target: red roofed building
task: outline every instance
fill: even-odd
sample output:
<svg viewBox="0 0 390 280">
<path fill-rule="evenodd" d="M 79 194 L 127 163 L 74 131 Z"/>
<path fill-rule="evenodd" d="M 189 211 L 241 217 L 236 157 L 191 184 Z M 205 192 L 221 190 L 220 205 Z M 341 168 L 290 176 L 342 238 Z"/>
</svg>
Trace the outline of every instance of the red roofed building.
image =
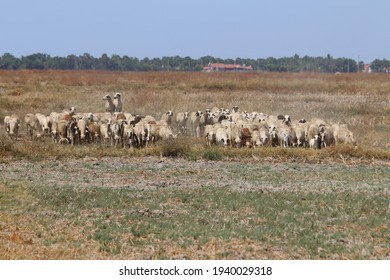
<svg viewBox="0 0 390 280">
<path fill-rule="evenodd" d="M 372 72 L 371 65 L 372 64 L 364 64 L 363 74 L 364 73 L 371 73 Z"/>
<path fill-rule="evenodd" d="M 232 64 L 214 63 L 209 63 L 208 66 L 203 67 L 203 72 L 242 72 L 253 71 L 253 68 L 250 64 L 249 66 L 236 64 Z"/>
</svg>

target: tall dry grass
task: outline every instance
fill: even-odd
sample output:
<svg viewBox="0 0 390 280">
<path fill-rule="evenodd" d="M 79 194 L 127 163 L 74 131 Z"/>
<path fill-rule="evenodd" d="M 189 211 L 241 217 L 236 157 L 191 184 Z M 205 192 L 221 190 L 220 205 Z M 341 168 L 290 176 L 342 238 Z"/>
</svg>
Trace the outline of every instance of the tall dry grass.
<svg viewBox="0 0 390 280">
<path fill-rule="evenodd" d="M 390 127 L 390 80 L 387 74 L 338 74 L 306 73 L 203 73 L 181 72 L 146 72 L 66 71 L 0 71 L 0 118 L 15 112 L 22 117 L 27 113 L 39 113 L 49 114 L 53 111 L 60 111 L 76 105 L 78 112 L 100 112 L 104 110 L 103 95 L 122 92 L 125 111 L 137 114 L 149 114 L 158 118 L 170 108 L 173 112 L 203 110 L 215 106 L 229 108 L 235 105 L 246 111 L 259 111 L 270 114 L 289 114 L 294 119 L 318 117 L 333 122 L 347 123 L 357 137 L 358 144 L 371 148 L 389 149 L 390 143 L 389 139 Z"/>
</svg>

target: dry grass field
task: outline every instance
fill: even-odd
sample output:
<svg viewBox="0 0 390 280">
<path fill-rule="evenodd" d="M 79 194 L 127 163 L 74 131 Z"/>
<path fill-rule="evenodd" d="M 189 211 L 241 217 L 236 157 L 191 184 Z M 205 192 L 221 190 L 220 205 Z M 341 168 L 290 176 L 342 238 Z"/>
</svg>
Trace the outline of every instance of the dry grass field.
<svg viewBox="0 0 390 280">
<path fill-rule="evenodd" d="M 180 111 L 204 110 L 214 106 L 230 108 L 236 105 L 247 111 L 259 111 L 270 114 L 288 114 L 294 119 L 319 117 L 328 121 L 345 123 L 356 137 L 357 147 L 343 145 L 320 150 L 271 148 L 241 149 L 208 148 L 202 140 L 180 138 L 175 141 L 141 149 L 104 148 L 99 145 L 77 146 L 59 146 L 48 139 L 43 142 L 27 141 L 23 123 L 20 138 L 15 144 L 6 137 L 3 126 L 0 131 L 0 259 L 390 259 L 390 253 L 390 90 L 390 76 L 383 74 L 253 73 L 138 73 L 83 71 L 0 71 L 0 109 L 1 127 L 4 116 L 16 113 L 23 119 L 26 113 L 48 113 L 76 106 L 78 112 L 104 112 L 103 95 L 122 92 L 124 111 L 139 114 L 150 114 L 158 118 L 167 110 Z"/>
<path fill-rule="evenodd" d="M 0 71 L 0 117 L 16 112 L 21 116 L 25 114 L 38 112 L 46 114 L 76 106 L 78 112 L 104 112 L 104 104 L 101 99 L 104 94 L 119 92 L 123 94 L 124 110 L 135 114 L 150 114 L 158 118 L 169 109 L 176 111 L 187 111 L 202 110 L 216 106 L 227 108 L 237 105 L 243 110 L 250 112 L 254 110 L 270 114 L 289 114 L 294 119 L 319 117 L 329 121 L 346 123 L 355 134 L 360 145 L 371 148 L 388 148 L 390 144 L 389 140 L 390 112 L 390 80 L 387 74 L 335 74 L 297 73 L 185 73 L 181 72 L 143 73 L 83 71 Z"/>
</svg>

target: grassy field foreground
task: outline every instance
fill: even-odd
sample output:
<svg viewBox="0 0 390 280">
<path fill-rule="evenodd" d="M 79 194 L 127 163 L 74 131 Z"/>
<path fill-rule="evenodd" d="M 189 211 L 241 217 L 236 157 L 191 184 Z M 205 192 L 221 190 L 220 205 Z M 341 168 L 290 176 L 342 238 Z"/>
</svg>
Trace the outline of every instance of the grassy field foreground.
<svg viewBox="0 0 390 280">
<path fill-rule="evenodd" d="M 0 197 L 0 257 L 7 259 L 261 259 L 388 259 L 390 255 L 390 234 L 389 208 L 390 164 L 381 162 L 350 165 L 341 164 L 315 164 L 288 162 L 272 163 L 256 160 L 215 161 L 175 159 L 150 157 L 130 159 L 108 158 L 87 158 L 63 161 L 52 159 L 35 163 L 23 160 L 15 164 L 1 164 Z"/>
<path fill-rule="evenodd" d="M 0 117 L 13 113 L 50 113 L 76 105 L 79 112 L 99 112 L 104 110 L 102 95 L 119 91 L 123 93 L 126 111 L 157 116 L 169 109 L 176 111 L 204 109 L 214 106 L 230 108 L 235 104 L 248 111 L 256 110 L 276 114 L 290 114 L 294 119 L 318 117 L 347 124 L 357 137 L 358 147 L 342 146 L 321 150 L 269 148 L 247 149 L 206 148 L 203 142 L 181 139 L 177 142 L 133 151 L 96 146 L 66 147 L 46 142 L 25 141 L 23 125 L 18 143 L 11 143 L 0 129 L 0 258 L 5 259 L 371 259 L 390 259 L 390 253 L 390 181 L 389 144 L 390 122 L 390 81 L 387 75 L 273 74 L 265 73 L 222 74 L 202 73 L 133 73 L 58 71 L 2 71 L 0 75 Z"/>
</svg>

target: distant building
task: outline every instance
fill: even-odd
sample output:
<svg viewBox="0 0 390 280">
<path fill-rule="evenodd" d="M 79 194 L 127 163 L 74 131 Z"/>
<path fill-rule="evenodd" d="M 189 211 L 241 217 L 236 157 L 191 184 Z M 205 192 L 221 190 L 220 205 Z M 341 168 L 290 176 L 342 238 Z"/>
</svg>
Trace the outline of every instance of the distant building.
<svg viewBox="0 0 390 280">
<path fill-rule="evenodd" d="M 244 72 L 253 71 L 253 68 L 250 64 L 249 66 L 236 64 L 232 64 L 214 63 L 209 63 L 207 66 L 203 67 L 203 72 Z"/>
<path fill-rule="evenodd" d="M 371 73 L 372 72 L 371 65 L 372 64 L 364 64 L 364 67 L 362 72 L 365 73 Z"/>
</svg>

